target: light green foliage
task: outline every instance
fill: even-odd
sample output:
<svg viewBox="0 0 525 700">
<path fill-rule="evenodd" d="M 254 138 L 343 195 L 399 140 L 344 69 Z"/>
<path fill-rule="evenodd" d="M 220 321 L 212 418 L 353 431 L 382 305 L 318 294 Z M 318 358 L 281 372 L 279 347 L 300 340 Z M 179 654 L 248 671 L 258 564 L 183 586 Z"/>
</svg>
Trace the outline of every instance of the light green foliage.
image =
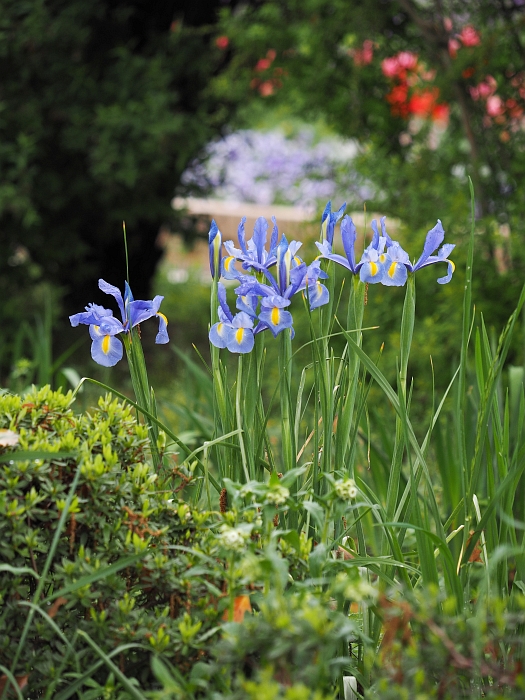
<svg viewBox="0 0 525 700">
<path fill-rule="evenodd" d="M 200 551 L 207 551 L 208 528 L 201 512 L 195 521 L 192 509 L 174 498 L 172 478 L 161 482 L 149 463 L 147 429 L 136 422 L 131 409 L 108 396 L 100 399 L 96 410 L 76 416 L 70 405 L 73 396 L 45 388 L 33 389 L 23 396 L 0 395 L 0 427 L 16 431 L 21 438 L 11 461 L 6 448 L 1 448 L 4 459 L 0 472 L 0 561 L 9 566 L 0 569 L 0 589 L 2 593 L 2 614 L 0 618 L 0 663 L 9 668 L 27 610 L 20 603 L 31 601 L 75 472 L 80 467 L 80 476 L 46 581 L 44 596 L 20 655 L 15 675 L 29 674 L 29 688 L 44 695 L 52 686 L 57 693 L 82 661 L 84 671 L 100 659 L 79 635 L 84 631 L 107 654 L 123 644 L 133 645 L 118 657 L 121 671 L 149 685 L 149 656 L 153 649 L 175 663 L 191 665 L 202 653 L 201 635 L 213 627 L 220 613 L 217 603 L 222 575 L 221 563 L 205 557 L 205 562 L 190 548 L 200 539 Z M 91 676 L 100 683 L 108 674 L 104 665 Z M 46 613 L 66 637 L 59 638 Z M 191 573 L 194 566 L 200 566 L 200 576 Z M 73 646 L 74 652 L 64 646 L 66 640 Z"/>
</svg>

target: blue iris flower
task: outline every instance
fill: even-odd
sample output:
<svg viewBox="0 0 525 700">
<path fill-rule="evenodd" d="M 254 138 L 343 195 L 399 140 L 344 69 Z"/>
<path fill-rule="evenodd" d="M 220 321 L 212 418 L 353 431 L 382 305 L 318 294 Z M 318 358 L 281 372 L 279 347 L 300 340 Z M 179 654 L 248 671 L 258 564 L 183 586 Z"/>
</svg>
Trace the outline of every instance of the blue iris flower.
<svg viewBox="0 0 525 700">
<path fill-rule="evenodd" d="M 335 228 L 336 224 L 342 216 L 346 207 L 346 203 L 343 204 L 337 212 L 331 212 L 331 201 L 329 201 L 326 206 L 321 218 L 321 238 L 322 242 L 328 242 L 331 246 L 333 243 Z"/>
<path fill-rule="evenodd" d="M 414 273 L 421 268 L 437 263 L 444 262 L 448 263 L 447 274 L 436 281 L 440 284 L 445 284 L 451 281 L 455 266 L 448 257 L 454 248 L 455 244 L 446 244 L 442 246 L 435 256 L 431 254 L 439 248 L 444 239 L 445 233 L 439 218 L 437 223 L 427 234 L 422 254 L 415 264 L 411 264 L 408 255 L 396 241 L 387 250 L 386 260 L 384 265 L 385 273 L 382 283 L 388 286 L 402 286 L 406 281 L 408 272 Z"/>
<path fill-rule="evenodd" d="M 252 238 L 247 243 L 245 235 L 245 217 L 241 220 L 238 230 L 239 249 L 230 241 L 223 242 L 229 255 L 222 258 L 221 272 L 225 279 L 238 281 L 236 306 L 239 312 L 234 316 L 226 303 L 226 290 L 222 282 L 218 283 L 219 321 L 212 326 L 209 333 L 210 342 L 216 347 L 228 349 L 232 352 L 243 353 L 250 352 L 254 344 L 254 336 L 268 328 L 274 336 L 289 328 L 293 337 L 293 318 L 287 308 L 293 295 L 301 291 L 306 291 L 311 311 L 328 302 L 330 293 L 321 282 L 328 275 L 321 269 L 319 259 L 307 266 L 297 253 L 302 244 L 297 241 L 288 242 L 284 234 L 278 244 L 278 228 L 274 217 L 269 249 L 266 250 L 268 223 L 262 216 L 256 221 Z M 342 213 L 342 209 L 336 213 L 328 212 L 326 229 L 331 230 Z M 216 239 L 210 232 L 210 261 Z M 242 272 L 236 268 L 236 262 L 242 263 Z M 218 259 L 215 252 L 214 260 Z"/>
<path fill-rule="evenodd" d="M 152 301 L 135 300 L 127 282 L 125 282 L 124 298 L 119 289 L 100 279 L 98 286 L 104 292 L 113 296 L 116 300 L 122 317 L 122 321 L 113 316 L 112 311 L 96 304 L 88 304 L 85 311 L 69 317 L 71 325 L 75 327 L 81 324 L 89 325 L 89 332 L 92 340 L 91 353 L 92 358 L 99 364 L 108 367 L 114 366 L 123 357 L 123 348 L 122 343 L 116 336 L 121 333 L 126 333 L 142 322 L 154 316 L 159 318 L 159 328 L 155 342 L 160 345 L 169 342 L 167 330 L 167 318 L 158 310 L 164 297 L 156 296 Z"/>
<path fill-rule="evenodd" d="M 356 264 L 355 253 L 355 244 L 357 237 L 356 228 L 351 218 L 345 215 L 341 223 L 341 235 L 345 256 L 332 253 L 332 244 L 327 240 L 315 244 L 321 253 L 321 257 L 334 261 L 349 270 L 355 275 L 359 274 L 361 281 L 373 284 L 383 282 L 385 257 L 384 252 L 385 246 L 392 242 L 384 227 L 384 217 L 381 221 L 383 235 L 379 235 L 376 221 L 371 222 L 374 233 L 372 241 L 364 251 L 360 262 Z"/>
<path fill-rule="evenodd" d="M 360 262 L 356 264 L 355 257 L 356 228 L 351 218 L 345 215 L 341 223 L 341 235 L 345 256 L 332 253 L 332 246 L 327 240 L 316 244 L 321 254 L 320 257 L 329 259 L 345 267 L 355 275 L 359 274 L 361 281 L 368 283 L 381 283 L 386 286 L 402 286 L 406 283 L 408 272 L 413 273 L 425 266 L 441 262 L 448 262 L 448 268 L 447 275 L 437 280 L 439 284 L 446 284 L 451 280 L 455 267 L 453 262 L 448 259 L 449 254 L 455 248 L 454 244 L 444 244 L 435 256 L 431 254 L 443 243 L 445 233 L 440 220 L 428 233 L 425 242 L 423 251 L 419 259 L 415 264 L 411 263 L 408 254 L 403 249 L 398 242 L 392 240 L 386 231 L 385 217 L 380 218 L 381 232 L 380 234 L 375 219 L 371 224 L 373 231 L 372 242 L 364 251 Z"/>
<path fill-rule="evenodd" d="M 306 289 L 311 311 L 328 302 L 329 296 L 328 290 L 319 280 L 327 277 L 326 273 L 322 271 L 318 260 L 308 266 L 295 255 L 300 244 L 294 241 L 289 244 L 284 235 L 276 251 L 276 276 L 266 269 L 264 273 L 267 283 L 260 282 L 252 276 L 244 275 L 239 278 L 240 284 L 236 291 L 238 298 L 237 307 L 255 316 L 256 305 L 254 299 L 261 299 L 261 311 L 257 316 L 260 322 L 276 336 L 285 328 L 289 328 L 293 331 L 293 321 L 291 313 L 285 310 L 290 304 L 290 298 L 299 292 Z"/>
<path fill-rule="evenodd" d="M 247 218 L 243 217 L 238 228 L 239 249 L 235 247 L 233 241 L 225 241 L 224 245 L 228 254 L 223 260 L 222 267 L 222 274 L 225 279 L 239 279 L 240 274 L 235 267 L 235 261 L 241 262 L 243 270 L 253 270 L 257 272 L 263 272 L 276 263 L 276 253 L 278 237 L 278 229 L 275 217 L 272 217 L 273 227 L 271 235 L 269 253 L 266 249 L 268 223 L 265 218 L 260 217 L 256 220 L 252 238 L 246 243 L 244 226 Z"/>
<path fill-rule="evenodd" d="M 216 276 L 220 276 L 222 255 L 222 235 L 214 219 L 212 220 L 209 235 L 209 253 L 210 271 L 213 280 Z"/>
<path fill-rule="evenodd" d="M 253 320 L 252 316 L 242 310 L 234 316 L 229 308 L 226 299 L 226 290 L 223 284 L 219 281 L 217 293 L 220 305 L 218 311 L 219 321 L 212 326 L 209 333 L 210 342 L 216 347 L 221 348 L 226 348 L 231 352 L 244 354 L 249 352 L 253 349 L 254 343 L 254 333 L 263 329 L 253 330 Z"/>
</svg>

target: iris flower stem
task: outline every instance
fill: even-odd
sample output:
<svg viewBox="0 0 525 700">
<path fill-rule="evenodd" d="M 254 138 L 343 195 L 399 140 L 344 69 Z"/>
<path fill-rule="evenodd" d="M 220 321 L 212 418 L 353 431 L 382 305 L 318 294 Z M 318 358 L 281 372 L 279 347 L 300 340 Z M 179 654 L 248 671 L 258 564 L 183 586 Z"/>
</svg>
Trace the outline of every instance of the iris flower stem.
<svg viewBox="0 0 525 700">
<path fill-rule="evenodd" d="M 228 432 L 227 425 L 227 418 L 226 397 L 220 363 L 220 358 L 219 349 L 210 343 L 210 348 L 213 383 L 213 393 L 214 401 L 213 406 L 215 433 L 213 437 Z M 210 308 L 210 327 L 214 325 L 218 320 L 218 275 L 216 275 L 212 282 Z M 226 476 L 223 463 L 223 451 L 217 447 L 214 450 L 214 455 L 217 462 L 219 473 L 221 480 Z"/>
<path fill-rule="evenodd" d="M 239 430 L 239 440 L 243 470 L 246 482 L 250 481 L 250 476 L 246 454 L 245 443 L 245 436 L 243 424 L 242 400 L 243 386 L 243 356 L 241 353 L 238 358 L 238 366 L 236 392 L 236 413 L 237 427 Z"/>
<path fill-rule="evenodd" d="M 259 457 L 263 457 L 266 433 L 266 426 L 264 418 L 265 414 L 262 394 L 262 390 L 265 354 L 265 333 L 258 333 L 255 338 L 255 361 L 253 365 L 254 382 L 253 391 L 255 395 L 254 414 L 254 423 L 255 427 L 253 445 L 255 450 L 254 455 L 255 465 L 259 472 L 255 477 L 259 480 L 264 479 L 264 467 L 260 466 L 260 462 Z"/>
<path fill-rule="evenodd" d="M 352 460 L 345 464 L 349 446 L 349 439 L 352 432 L 352 421 L 354 414 L 355 400 L 357 391 L 360 362 L 356 354 L 347 347 L 348 369 L 346 388 L 341 410 L 338 421 L 335 462 L 340 470 L 345 466 L 349 477 L 354 479 L 354 464 Z M 360 348 L 363 340 L 361 331 L 364 313 L 365 285 L 356 274 L 350 286 L 350 292 L 347 315 L 347 331 L 355 331 L 355 341 Z M 352 455 L 356 452 L 352 449 Z"/>
<path fill-rule="evenodd" d="M 472 306 L 472 277 L 474 254 L 475 218 L 475 196 L 472 182 L 469 178 L 471 205 L 471 226 L 468 249 L 463 302 L 462 335 L 460 359 L 460 367 L 456 400 L 456 435 L 461 472 L 461 490 L 463 505 L 463 537 L 462 552 L 466 548 L 470 532 L 468 491 L 469 471 L 467 452 L 466 421 L 466 404 L 467 400 L 466 377 L 468 349 L 471 330 Z"/>
<path fill-rule="evenodd" d="M 131 378 L 137 404 L 156 417 L 157 413 L 155 397 L 148 378 L 145 360 L 139 335 L 136 329 L 131 329 L 131 332 L 125 334 L 123 339 L 129 366 Z M 158 444 L 159 431 L 157 425 L 147 417 L 146 420 L 152 458 L 154 465 L 157 470 L 162 466 L 162 462 L 159 451 Z"/>
<path fill-rule="evenodd" d="M 399 401 L 406 405 L 407 366 L 409 358 L 414 326 L 416 297 L 415 286 L 415 278 L 414 274 L 409 274 L 407 282 L 401 325 L 399 380 Z M 405 446 L 404 427 L 399 415 L 396 419 L 396 431 L 392 462 L 387 488 L 386 513 L 387 521 L 392 522 L 395 516 L 398 498 L 402 463 Z M 386 538 L 382 546 L 387 547 Z M 403 531 L 401 537 L 405 536 Z"/>
<path fill-rule="evenodd" d="M 333 352 L 329 345 L 329 336 L 333 323 L 333 309 L 335 282 L 335 264 L 331 261 L 324 262 L 328 276 L 326 283 L 329 294 L 329 302 L 320 309 L 320 328 L 322 340 L 313 339 L 313 356 L 315 389 L 320 411 L 320 421 L 315 415 L 315 435 L 313 488 L 314 494 L 319 495 L 323 490 L 323 482 L 318 477 L 324 473 L 332 472 L 332 434 L 335 416 L 334 411 L 334 363 Z"/>
<path fill-rule="evenodd" d="M 347 346 L 346 350 L 348 366 L 346 389 L 338 421 L 335 461 L 339 469 L 344 470 L 350 478 L 354 478 L 355 464 L 355 445 L 349 444 L 351 434 L 357 435 L 357 425 L 352 426 L 352 422 L 357 423 L 358 417 L 355 413 L 355 406 L 359 377 L 360 361 L 356 353 Z M 362 342 L 362 329 L 365 301 L 366 285 L 354 274 L 350 288 L 347 315 L 347 331 L 355 330 L 355 343 L 361 348 Z M 365 539 L 362 522 L 357 509 L 353 514 L 357 521 L 356 525 L 359 553 L 366 555 Z M 339 535 L 340 524 L 336 523 L 336 535 Z"/>
<path fill-rule="evenodd" d="M 281 381 L 280 403 L 281 407 L 281 440 L 283 472 L 286 473 L 295 467 L 296 451 L 294 443 L 293 414 L 294 415 L 292 403 L 291 388 L 292 364 L 292 348 L 291 333 L 289 329 L 285 329 L 280 335 L 279 360 L 279 373 Z M 296 492 L 297 488 L 296 482 L 290 490 L 292 494 Z M 292 523 L 288 524 L 293 527 Z"/>
</svg>

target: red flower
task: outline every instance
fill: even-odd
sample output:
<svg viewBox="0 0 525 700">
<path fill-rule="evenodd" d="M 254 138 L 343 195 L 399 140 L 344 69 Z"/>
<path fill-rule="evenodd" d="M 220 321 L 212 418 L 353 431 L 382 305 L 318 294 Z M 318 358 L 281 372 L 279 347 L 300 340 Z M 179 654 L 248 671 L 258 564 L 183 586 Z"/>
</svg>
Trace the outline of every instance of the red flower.
<svg viewBox="0 0 525 700">
<path fill-rule="evenodd" d="M 471 25 L 466 25 L 458 36 L 464 46 L 468 47 L 472 47 L 480 44 L 481 40 L 480 36 L 475 28 Z"/>
<path fill-rule="evenodd" d="M 215 43 L 218 48 L 222 50 L 224 50 L 228 47 L 229 43 L 229 40 L 227 36 L 223 35 L 216 38 Z"/>
<path fill-rule="evenodd" d="M 457 39 L 451 38 L 448 43 L 448 47 L 449 55 L 454 59 L 455 59 L 457 55 L 457 51 L 461 48 L 461 44 L 460 43 Z"/>
<path fill-rule="evenodd" d="M 392 78 L 397 77 L 399 70 L 399 65 L 397 57 L 390 57 L 384 59 L 381 64 L 383 74 L 387 77 Z"/>
<path fill-rule="evenodd" d="M 417 67 L 418 58 L 417 54 L 406 51 L 398 53 L 397 58 L 400 68 L 410 71 L 411 70 L 415 70 Z"/>
<path fill-rule="evenodd" d="M 402 83 L 393 87 L 389 94 L 385 97 L 390 104 L 395 105 L 406 103 L 408 96 L 408 87 L 406 83 Z"/>
<path fill-rule="evenodd" d="M 259 59 L 255 67 L 255 70 L 259 72 L 266 70 L 271 66 L 271 62 L 268 58 Z"/>
<path fill-rule="evenodd" d="M 259 92 L 264 98 L 273 94 L 275 90 L 275 86 L 274 81 L 269 80 L 262 82 L 259 86 Z"/>
<path fill-rule="evenodd" d="M 438 104 L 433 108 L 431 116 L 432 120 L 445 124 L 449 121 L 450 107 L 446 104 Z"/>
<path fill-rule="evenodd" d="M 436 88 L 431 89 L 427 89 L 413 94 L 409 101 L 408 108 L 410 113 L 420 117 L 424 117 L 425 118 L 431 116 L 436 105 L 436 101 L 440 91 Z"/>
<path fill-rule="evenodd" d="M 350 51 L 350 55 L 352 56 L 354 64 L 357 66 L 362 66 L 367 65 L 371 63 L 373 59 L 373 49 L 374 45 L 372 41 L 367 39 L 363 43 L 362 49 L 354 49 Z"/>
<path fill-rule="evenodd" d="M 492 95 L 487 99 L 486 106 L 486 110 L 488 115 L 492 117 L 496 117 L 502 115 L 505 110 L 503 102 L 501 98 L 497 95 Z"/>
</svg>

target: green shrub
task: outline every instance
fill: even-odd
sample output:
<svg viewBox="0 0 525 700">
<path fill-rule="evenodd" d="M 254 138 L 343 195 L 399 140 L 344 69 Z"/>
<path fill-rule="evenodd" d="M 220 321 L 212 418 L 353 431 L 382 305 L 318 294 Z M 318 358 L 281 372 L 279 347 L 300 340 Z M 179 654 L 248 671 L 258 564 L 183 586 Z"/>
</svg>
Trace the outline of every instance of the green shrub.
<svg viewBox="0 0 525 700">
<path fill-rule="evenodd" d="M 514 595 L 514 610 L 507 609 L 508 601 L 494 598 L 481 598 L 459 614 L 455 613 L 453 602 L 445 600 L 435 591 L 427 589 L 416 595 L 398 592 L 379 601 L 383 616 L 383 637 L 372 674 L 374 684 L 366 696 L 374 700 L 428 700 L 432 699 L 455 700 L 466 698 L 524 698 L 525 688 L 525 677 L 523 673 L 524 647 L 525 599 L 522 594 Z"/>
<path fill-rule="evenodd" d="M 138 424 L 129 408 L 106 395 L 91 414 L 75 415 L 71 408 L 72 394 L 34 388 L 24 396 L 0 395 L 0 428 L 12 430 L 19 435 L 18 447 L 0 447 L 0 590 L 0 664 L 9 669 L 22 639 L 14 676 L 28 680 L 29 697 L 61 697 L 60 691 L 78 679 L 78 692 L 63 697 L 101 697 L 101 687 L 108 687 L 104 697 L 120 697 L 115 674 L 135 678 L 144 687 L 155 685 L 150 666 L 151 651 L 185 671 L 206 654 L 203 638 L 212 634 L 226 604 L 222 601 L 222 564 L 206 555 L 210 515 L 195 511 L 175 497 L 172 475 L 160 479 L 148 462 L 146 428 Z M 81 472 L 55 552 L 52 541 L 77 469 Z M 40 603 L 24 642 L 23 629 L 32 602 Z M 50 552 L 52 557 L 39 600 L 34 598 Z M 103 655 L 111 655 L 117 671 L 111 674 Z M 34 457 L 21 459 L 25 452 L 34 453 Z M 83 694 L 84 682 L 93 689 Z"/>
</svg>

